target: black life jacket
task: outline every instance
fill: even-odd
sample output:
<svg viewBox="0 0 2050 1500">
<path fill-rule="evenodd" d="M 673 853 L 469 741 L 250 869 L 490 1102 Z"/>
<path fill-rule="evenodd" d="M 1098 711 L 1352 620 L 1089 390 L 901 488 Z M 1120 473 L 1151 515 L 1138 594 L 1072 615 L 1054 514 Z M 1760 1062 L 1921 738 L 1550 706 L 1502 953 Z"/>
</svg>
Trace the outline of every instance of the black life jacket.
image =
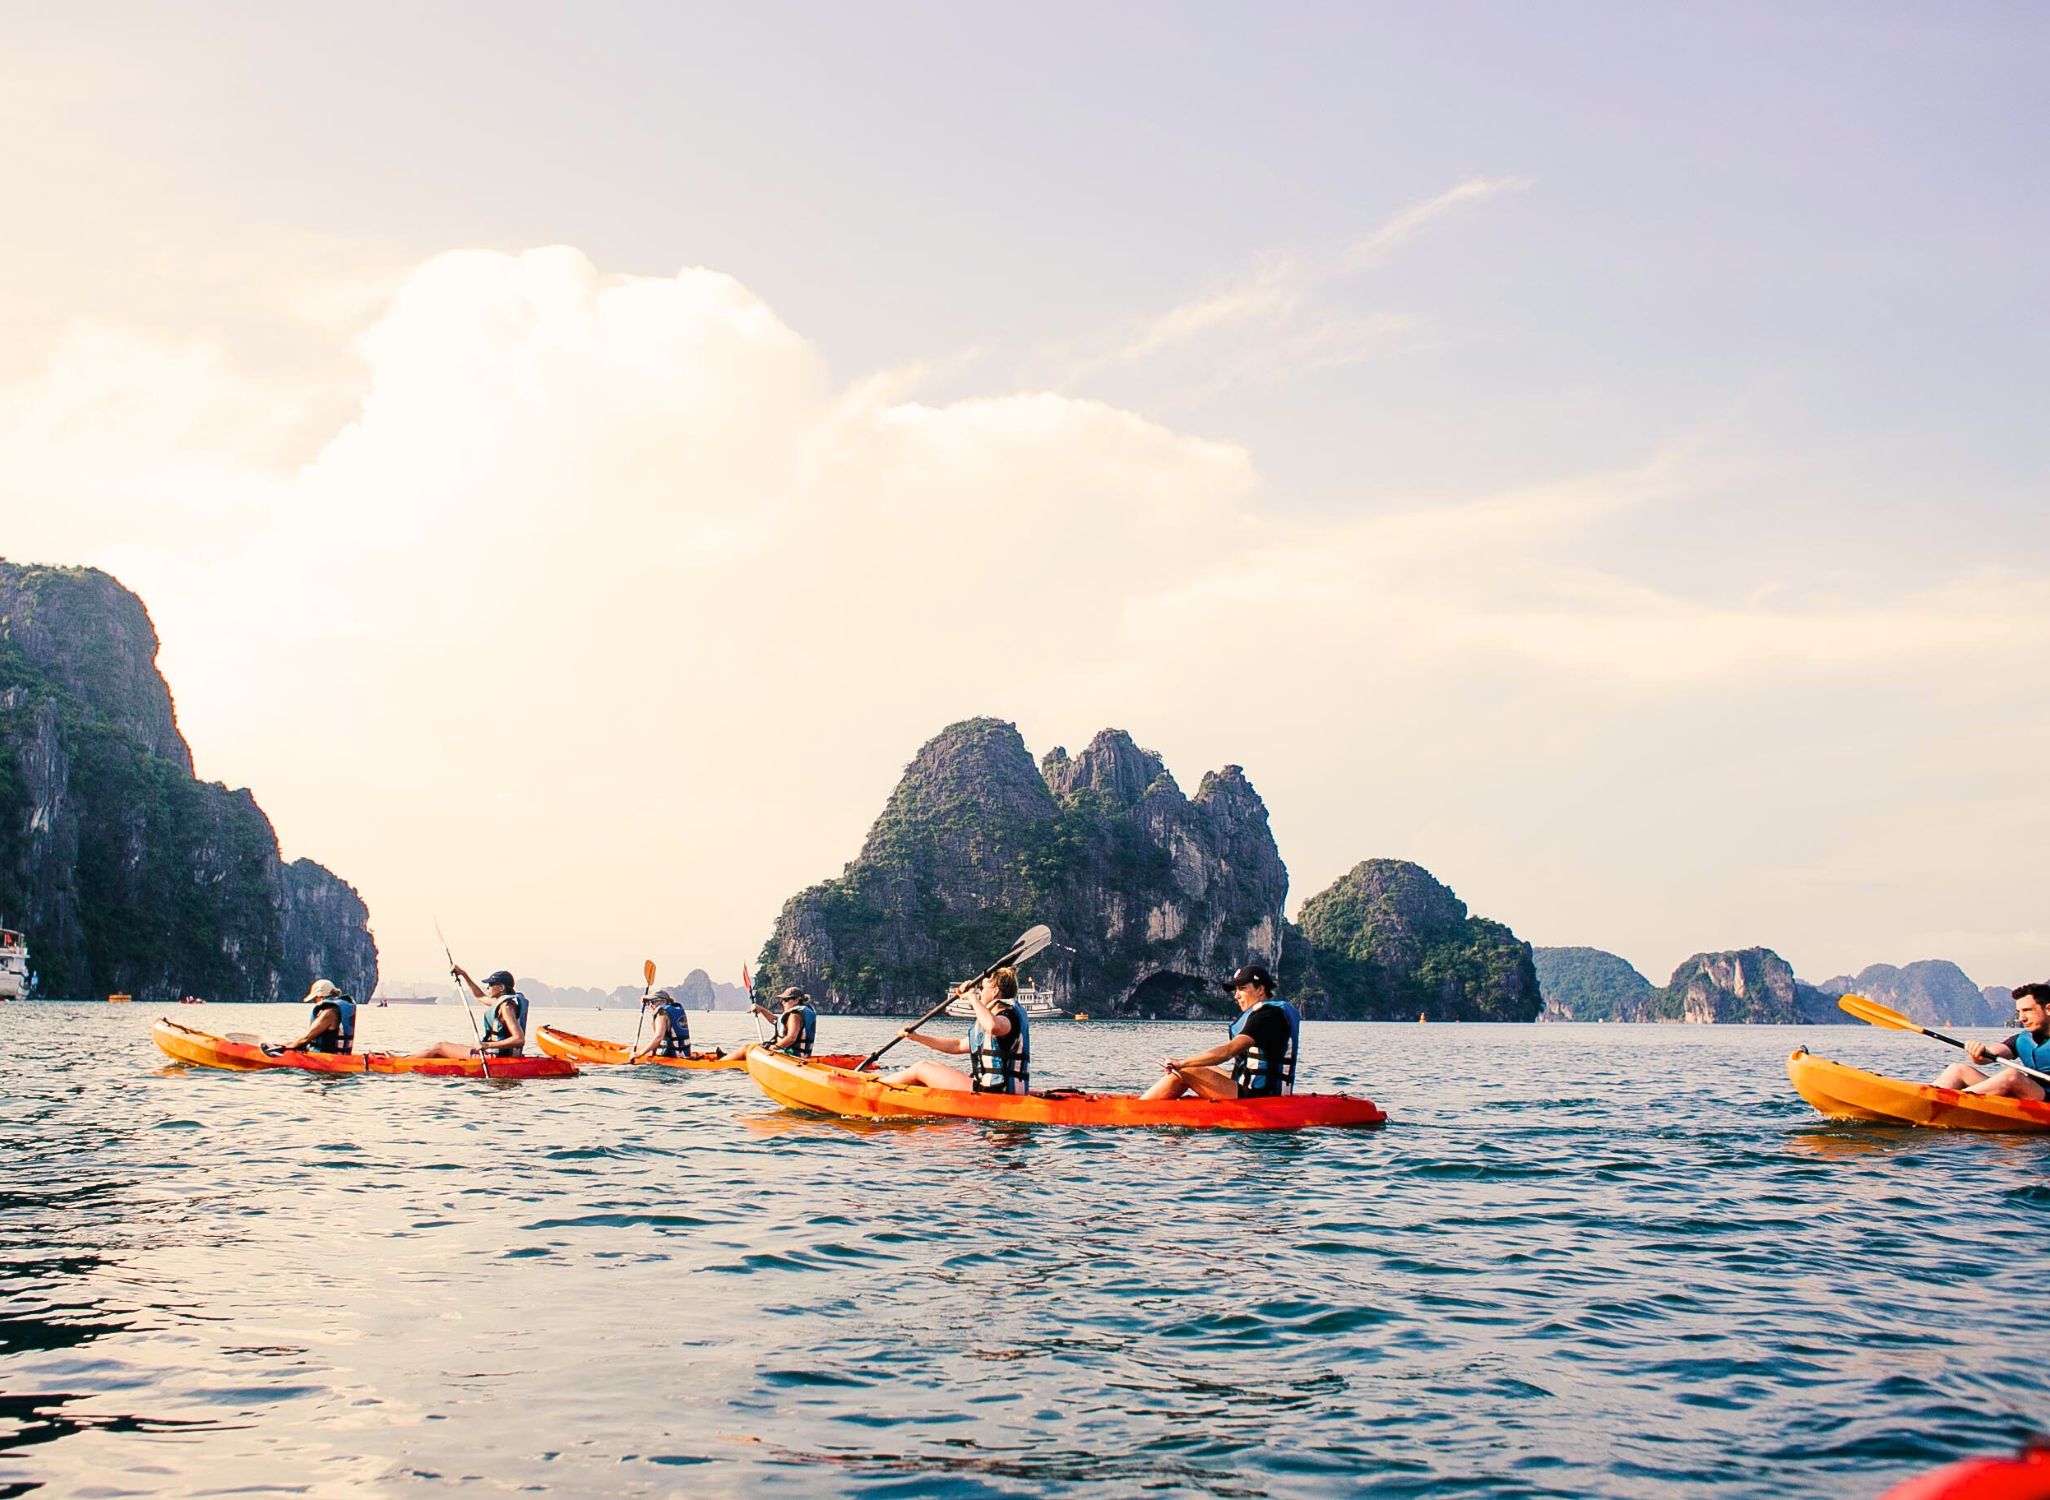
<svg viewBox="0 0 2050 1500">
<path fill-rule="evenodd" d="M 1269 1055 L 1258 1043 L 1235 1060 L 1233 1077 L 1242 1096 L 1261 1097 L 1292 1093 L 1296 1068 L 1301 1022 L 1301 1015 L 1290 1002 L 1268 999 L 1244 1011 L 1231 1026 L 1229 1034 L 1233 1039 L 1244 1033 L 1254 1016 L 1267 1007 L 1276 1007 L 1288 1021 L 1288 1036 L 1283 1055 L 1277 1058 Z"/>
</svg>

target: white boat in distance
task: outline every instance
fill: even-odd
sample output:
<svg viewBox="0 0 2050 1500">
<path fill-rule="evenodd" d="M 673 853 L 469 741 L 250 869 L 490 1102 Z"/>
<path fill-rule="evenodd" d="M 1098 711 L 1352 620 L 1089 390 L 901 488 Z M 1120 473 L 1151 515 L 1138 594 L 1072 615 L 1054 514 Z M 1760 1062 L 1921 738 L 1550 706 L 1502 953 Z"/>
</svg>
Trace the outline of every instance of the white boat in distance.
<svg viewBox="0 0 2050 1500">
<path fill-rule="evenodd" d="M 0 927 L 0 1001 L 19 1000 L 27 993 L 29 986 L 28 952 L 23 933 Z"/>
<path fill-rule="evenodd" d="M 1052 994 L 1033 985 L 1028 984 L 1020 988 L 1015 1001 L 1028 1019 L 1042 1019 L 1061 1016 L 1062 1012 Z M 973 1004 L 967 996 L 961 996 L 952 1001 L 945 1013 L 951 1017 L 967 1019 L 973 1016 Z"/>
</svg>

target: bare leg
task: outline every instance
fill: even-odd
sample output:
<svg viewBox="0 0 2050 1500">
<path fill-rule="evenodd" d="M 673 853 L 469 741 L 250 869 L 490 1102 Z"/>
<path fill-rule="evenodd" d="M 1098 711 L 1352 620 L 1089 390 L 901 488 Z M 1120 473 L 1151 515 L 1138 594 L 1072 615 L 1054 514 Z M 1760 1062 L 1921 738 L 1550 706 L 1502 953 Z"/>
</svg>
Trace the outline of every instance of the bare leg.
<svg viewBox="0 0 2050 1500">
<path fill-rule="evenodd" d="M 1140 1097 L 1146 1100 L 1160 1100 L 1176 1098 L 1187 1092 L 1187 1086 L 1180 1075 L 1171 1071 L 1165 1071 L 1160 1079 L 1146 1090 Z"/>
<path fill-rule="evenodd" d="M 1229 1074 L 1212 1067 L 1198 1066 L 1167 1072 L 1164 1077 L 1141 1095 L 1142 1099 L 1153 1100 L 1172 1099 L 1192 1092 L 1205 1099 L 1233 1099 L 1239 1096 L 1238 1088 Z"/>
<path fill-rule="evenodd" d="M 1975 1095 L 2008 1097 L 2026 1100 L 2042 1100 L 2047 1096 L 2042 1086 L 2033 1079 L 2015 1069 L 2004 1067 L 1982 1082 L 1973 1085 L 1964 1091 Z"/>
<path fill-rule="evenodd" d="M 1933 1082 L 1934 1087 L 1963 1090 L 1986 1079 L 1987 1075 L 1977 1068 L 1965 1063 L 1958 1063 L 1948 1066 Z"/>
<path fill-rule="evenodd" d="M 931 1061 L 922 1061 L 894 1074 L 881 1078 L 880 1082 L 893 1086 L 911 1085 L 954 1091 L 973 1091 L 973 1081 L 968 1075 L 947 1065 Z"/>
<path fill-rule="evenodd" d="M 438 1042 L 422 1050 L 406 1055 L 415 1058 L 466 1059 L 476 1055 L 476 1049 L 466 1044 L 451 1042 Z"/>
</svg>

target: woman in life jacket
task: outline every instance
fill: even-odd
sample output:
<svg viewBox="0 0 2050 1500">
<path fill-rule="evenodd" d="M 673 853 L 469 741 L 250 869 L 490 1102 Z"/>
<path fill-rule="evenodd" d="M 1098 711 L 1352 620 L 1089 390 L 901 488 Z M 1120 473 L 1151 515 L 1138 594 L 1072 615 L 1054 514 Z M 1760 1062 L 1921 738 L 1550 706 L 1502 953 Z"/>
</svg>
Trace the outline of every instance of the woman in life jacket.
<svg viewBox="0 0 2050 1500">
<path fill-rule="evenodd" d="M 1170 1099 L 1190 1092 L 1209 1099 L 1274 1096 L 1293 1092 L 1301 1019 L 1294 1005 L 1275 999 L 1275 976 L 1262 964 L 1243 965 L 1224 985 L 1241 1009 L 1224 1042 L 1180 1060 L 1162 1059 L 1163 1077 L 1141 1096 L 1147 1099 Z M 1230 1074 L 1217 1065 L 1231 1063 Z"/>
<path fill-rule="evenodd" d="M 353 1051 L 356 1005 L 353 998 L 325 979 L 316 979 L 303 1001 L 312 1007 L 309 1028 L 297 1039 L 274 1050 L 347 1054 Z"/>
<path fill-rule="evenodd" d="M 2003 1041 L 1990 1044 L 1968 1040 L 1964 1046 L 1971 1063 L 1953 1063 L 1933 1080 L 1935 1086 L 1981 1095 L 1998 1095 L 2034 1101 L 2050 1098 L 2050 1087 L 2015 1068 L 1999 1068 L 1989 1074 L 1981 1069 L 1998 1058 L 2011 1058 L 2039 1072 L 2050 1073 L 2050 984 L 2023 984 L 2012 991 L 2018 1021 L 2022 1029 Z"/>
<path fill-rule="evenodd" d="M 1029 1092 L 1029 1022 L 1016 1002 L 1018 985 L 1015 969 L 998 969 L 976 988 L 961 987 L 971 998 L 975 1013 L 966 1039 L 929 1037 L 906 1026 L 898 1035 L 938 1052 L 969 1057 L 969 1072 L 935 1061 L 920 1062 L 878 1081 L 888 1085 L 915 1085 L 946 1090 L 1021 1094 Z"/>
<path fill-rule="evenodd" d="M 688 1018 L 684 1006 L 667 991 L 662 989 L 643 1003 L 653 1007 L 655 1020 L 653 1034 L 647 1049 L 632 1054 L 631 1061 L 637 1062 L 649 1057 L 691 1058 L 697 1055 L 691 1048 Z"/>
<path fill-rule="evenodd" d="M 777 1012 L 758 1002 L 751 1002 L 749 1010 L 767 1020 L 774 1028 L 774 1035 L 766 1042 L 751 1042 L 727 1048 L 715 1055 L 722 1059 L 743 1057 L 751 1047 L 761 1047 L 799 1058 L 810 1058 L 813 1054 L 817 1034 L 818 1013 L 807 992 L 794 985 L 785 988 L 774 1000 L 783 1008 Z"/>
<path fill-rule="evenodd" d="M 451 968 L 451 976 L 468 988 L 472 996 L 484 1004 L 481 1048 L 458 1042 L 439 1042 L 408 1056 L 419 1058 L 446 1058 L 523 1056 L 528 1027 L 529 1001 L 516 987 L 514 976 L 506 970 L 495 971 L 484 980 L 482 987 L 459 965 Z"/>
</svg>

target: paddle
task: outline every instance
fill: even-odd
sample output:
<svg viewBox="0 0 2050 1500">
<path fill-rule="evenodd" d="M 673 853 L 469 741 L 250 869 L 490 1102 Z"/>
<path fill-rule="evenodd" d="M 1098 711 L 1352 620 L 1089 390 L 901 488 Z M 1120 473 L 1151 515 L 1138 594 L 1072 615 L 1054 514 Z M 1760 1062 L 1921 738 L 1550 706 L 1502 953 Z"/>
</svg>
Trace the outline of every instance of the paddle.
<svg viewBox="0 0 2050 1500">
<path fill-rule="evenodd" d="M 949 993 L 941 1002 L 911 1024 L 905 1031 L 915 1031 L 942 1013 L 959 994 L 989 978 L 1000 969 L 1019 965 L 1045 949 L 1051 942 L 1050 928 L 1042 924 L 1029 929 L 1020 936 L 1009 951 L 990 965 L 975 979 Z M 856 1072 L 869 1069 L 902 1038 L 901 1033 L 867 1056 L 858 1066 Z"/>
<path fill-rule="evenodd" d="M 489 1062 L 483 1043 L 483 1032 L 471 1009 L 467 983 L 457 982 L 455 988 L 478 1043 L 478 1055 L 483 1076 L 490 1079 Z M 445 956 L 450 966 L 452 980 L 456 978 L 456 965 L 446 939 L 436 919 L 435 928 L 438 938 L 444 947 Z"/>
<path fill-rule="evenodd" d="M 648 958 L 644 963 L 644 996 L 640 1007 L 633 1046 L 630 1050 L 627 1062 L 631 1064 L 637 1060 L 638 1044 L 642 1026 L 647 1012 L 647 1002 L 653 989 L 656 967 L 654 960 Z"/>
<path fill-rule="evenodd" d="M 1838 1001 L 1839 1008 L 1858 1019 L 1880 1027 L 1917 1033 L 1964 1050 L 1969 1048 L 1967 1043 L 1943 1033 L 1920 1025 L 1901 1012 L 1858 995 L 1844 995 Z M 1995 1058 L 1996 1062 L 2015 1069 L 2046 1084 L 2050 1084 L 2050 1075 L 2024 1066 L 2014 1059 Z"/>
<path fill-rule="evenodd" d="M 756 1008 L 757 1003 L 748 965 L 744 963 L 742 973 L 743 987 L 749 1000 L 749 1011 L 758 1034 L 758 1043 L 764 1043 L 768 1040 L 762 1029 L 763 1023 L 761 1013 Z"/>
</svg>

